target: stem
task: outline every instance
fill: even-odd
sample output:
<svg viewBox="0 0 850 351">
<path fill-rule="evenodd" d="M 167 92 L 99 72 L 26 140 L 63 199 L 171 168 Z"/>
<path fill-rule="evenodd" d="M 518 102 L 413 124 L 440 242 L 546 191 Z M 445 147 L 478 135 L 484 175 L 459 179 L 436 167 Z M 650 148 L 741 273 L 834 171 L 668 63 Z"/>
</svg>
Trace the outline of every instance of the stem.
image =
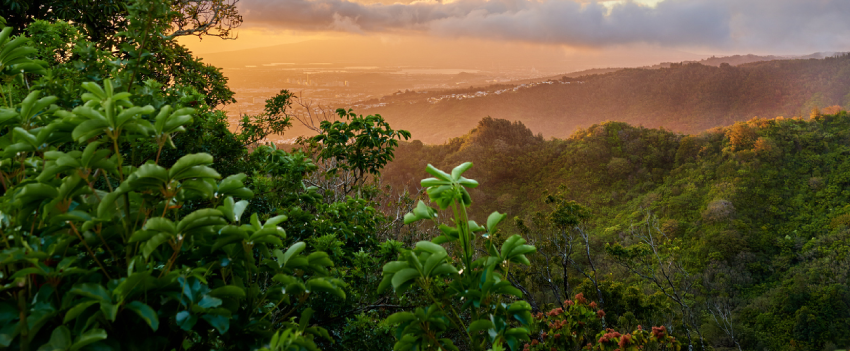
<svg viewBox="0 0 850 351">
<path fill-rule="evenodd" d="M 462 328 L 468 337 L 471 345 L 473 340 L 466 327 L 456 310 L 455 310 L 451 304 L 448 304 L 456 320 L 456 324 L 462 327 Z M 439 307 L 444 314 L 446 314 L 446 312 L 442 305 L 444 305 L 439 301 L 432 296 L 430 287 L 424 286 L 420 283 L 420 287 L 424 290 L 429 298 L 433 301 L 435 305 Z"/>
<path fill-rule="evenodd" d="M 2 236 L 3 240 L 7 247 L 7 249 L 9 249 L 11 248 L 11 244 L 9 243 L 8 239 L 2 229 L 1 227 L 0 230 L 0 236 Z"/>
<path fill-rule="evenodd" d="M 3 193 L 7 192 L 8 190 L 8 188 L 6 184 L 6 179 L 5 172 L 0 171 L 0 184 L 2 184 L 3 188 Z"/>
<path fill-rule="evenodd" d="M 458 205 L 458 201 L 456 200 L 452 203 L 452 208 L 458 229 L 462 247 L 463 253 L 463 259 L 464 267 L 468 272 L 471 268 L 471 262 L 468 247 L 469 249 L 469 241 L 470 243 L 468 232 L 466 225 L 468 224 L 459 214 L 457 209 Z M 460 207 L 463 207 L 462 203 Z"/>
<path fill-rule="evenodd" d="M 160 155 L 164 145 L 164 143 L 161 143 L 158 148 L 157 154 L 156 155 L 155 164 L 159 165 L 158 164 L 160 158 Z"/>
<path fill-rule="evenodd" d="M 101 233 L 99 232 L 101 231 L 94 231 L 103 243 L 106 248 L 112 257 L 113 259 L 113 261 L 117 263 L 117 258 L 114 253 L 106 242 Z"/>
<path fill-rule="evenodd" d="M 113 186 L 111 184 L 111 180 L 110 182 L 109 178 L 106 173 L 108 172 L 103 172 L 102 175 L 104 178 L 107 184 L 110 191 L 111 192 L 115 191 L 114 190 Z"/>
<path fill-rule="evenodd" d="M 274 308 L 270 309 L 258 322 L 262 321 L 270 315 L 273 311 L 277 310 L 277 309 L 281 303 L 285 300 L 286 296 L 285 296 L 276 304 L 275 304 Z"/>
<path fill-rule="evenodd" d="M 129 232 L 129 227 L 128 221 L 130 217 L 130 207 L 129 194 L 125 192 L 123 195 L 124 209 L 124 216 L 122 220 L 125 231 L 123 238 L 125 244 L 133 234 Z M 118 137 L 121 131 L 120 128 L 115 131 L 114 137 L 112 138 L 113 142 L 113 147 L 115 151 L 117 157 L 118 163 L 118 168 L 119 174 L 121 178 L 121 182 L 125 182 L 125 178 L 123 172 L 123 158 L 120 151 L 118 144 Z"/>
<path fill-rule="evenodd" d="M 182 238 L 177 244 L 175 249 L 174 247 L 174 252 L 170 258 L 167 266 L 165 270 L 162 271 L 159 277 L 163 277 L 162 276 L 170 271 L 182 247 L 183 242 Z"/>
<path fill-rule="evenodd" d="M 107 271 L 105 269 L 101 262 L 97 259 L 94 253 L 76 228 L 73 223 L 69 222 L 68 222 L 76 235 L 81 241 L 87 250 L 90 255 L 101 269 L 109 280 L 111 280 L 111 278 Z"/>
<path fill-rule="evenodd" d="M 469 218 L 464 204 L 460 202 L 460 206 L 462 215 L 461 221 L 462 220 L 464 229 L 466 234 L 467 256 L 468 261 L 467 265 L 471 268 L 472 256 L 474 252 L 472 245 L 473 238 L 469 228 Z"/>
<path fill-rule="evenodd" d="M 29 350 L 29 328 L 27 323 L 26 312 L 26 300 L 27 300 L 24 296 L 24 291 L 22 290 L 18 292 L 18 301 L 20 317 L 20 324 L 19 328 L 21 329 L 21 342 L 20 346 L 22 351 L 26 351 Z"/>
</svg>

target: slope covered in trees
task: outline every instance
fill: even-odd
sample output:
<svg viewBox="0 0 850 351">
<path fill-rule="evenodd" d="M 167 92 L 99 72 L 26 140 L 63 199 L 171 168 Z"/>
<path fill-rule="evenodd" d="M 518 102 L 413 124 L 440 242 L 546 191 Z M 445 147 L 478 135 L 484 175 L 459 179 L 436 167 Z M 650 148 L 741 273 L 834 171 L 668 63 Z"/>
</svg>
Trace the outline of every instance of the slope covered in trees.
<svg viewBox="0 0 850 351">
<path fill-rule="evenodd" d="M 667 320 L 679 334 L 688 328 L 694 341 L 701 337 L 713 348 L 774 349 L 824 349 L 848 346 L 846 327 L 850 321 L 850 205 L 850 161 L 850 116 L 845 111 L 835 115 L 813 115 L 811 119 L 756 119 L 689 135 L 610 122 L 579 130 L 568 139 L 544 140 L 519 123 L 486 118 L 474 130 L 443 145 L 429 146 L 414 142 L 400 146 L 396 160 L 387 167 L 382 178 L 400 187 L 417 185 L 404 183 L 427 160 L 438 165 L 454 163 L 456 159 L 472 160 L 478 166 L 470 172 L 489 192 L 472 194 L 516 218 L 506 231 L 524 233 L 539 250 L 533 261 L 534 269 L 515 276 L 518 281 L 524 280 L 537 303 L 561 301 L 578 292 L 603 297 L 608 322 Z"/>
<path fill-rule="evenodd" d="M 757 116 L 762 118 L 805 116 L 814 108 L 824 108 L 836 105 L 847 107 L 850 103 L 850 55 L 823 59 L 783 60 L 749 63 L 738 66 L 724 65 L 716 67 L 694 63 L 673 65 L 669 68 L 655 69 L 625 69 L 610 73 L 571 79 L 572 84 L 542 84 L 534 87 L 469 99 L 445 99 L 436 103 L 392 104 L 367 111 L 385 115 L 392 124 L 411 131 L 421 140 L 438 144 L 471 130 L 481 118 L 488 116 L 522 122 L 535 132 L 548 137 L 567 138 L 578 129 L 611 120 L 649 127 L 661 127 L 678 132 L 693 133 L 750 119 Z"/>
</svg>

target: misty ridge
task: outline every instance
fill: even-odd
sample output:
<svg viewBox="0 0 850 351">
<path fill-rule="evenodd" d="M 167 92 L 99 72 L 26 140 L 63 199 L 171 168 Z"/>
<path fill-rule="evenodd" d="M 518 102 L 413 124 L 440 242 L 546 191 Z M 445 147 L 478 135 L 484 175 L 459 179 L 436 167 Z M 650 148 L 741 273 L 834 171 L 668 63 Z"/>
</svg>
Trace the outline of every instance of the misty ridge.
<svg viewBox="0 0 850 351">
<path fill-rule="evenodd" d="M 368 109 L 363 113 L 381 114 L 394 124 L 413 132 L 414 137 L 428 143 L 441 143 L 447 139 L 462 135 L 473 127 L 484 116 L 522 122 L 533 131 L 548 137 L 567 138 L 578 129 L 606 121 L 619 121 L 647 127 L 661 127 L 681 133 L 693 133 L 758 117 L 766 118 L 808 116 L 813 108 L 847 109 L 850 105 L 850 55 L 840 54 L 822 59 L 773 60 L 769 57 L 747 56 L 730 57 L 727 61 L 734 63 L 756 61 L 733 66 L 719 58 L 710 58 L 702 62 L 663 64 L 648 68 L 623 69 L 601 74 L 553 77 L 546 80 L 530 80 L 517 90 L 515 85 L 500 87 L 476 87 L 456 92 L 473 98 L 428 100 L 433 94 L 402 94 L 381 99 L 385 106 Z"/>
</svg>

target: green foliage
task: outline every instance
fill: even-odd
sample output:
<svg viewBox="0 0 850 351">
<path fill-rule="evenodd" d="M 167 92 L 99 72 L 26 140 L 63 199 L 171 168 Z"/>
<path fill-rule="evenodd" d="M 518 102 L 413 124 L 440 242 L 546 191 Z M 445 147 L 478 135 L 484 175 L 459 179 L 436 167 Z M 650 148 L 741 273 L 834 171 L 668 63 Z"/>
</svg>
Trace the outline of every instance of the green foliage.
<svg viewBox="0 0 850 351">
<path fill-rule="evenodd" d="M 316 295 L 345 299 L 344 282 L 330 276 L 331 259 L 323 252 L 308 252 L 303 241 L 285 247 L 286 232 L 279 226 L 287 216 L 275 216 L 261 222 L 256 214 L 244 214 L 253 193 L 244 186 L 245 175 L 222 176 L 211 166 L 214 157 L 203 153 L 180 156 L 169 168 L 159 165 L 158 157 L 136 167 L 125 158 L 126 146 L 158 150 L 175 144 L 171 139 L 193 121 L 194 109 L 137 105 L 132 93 L 116 91 L 109 78 L 101 85 L 90 82 L 80 84 L 87 92 L 78 98 L 83 103 L 69 110 L 53 104 L 57 97 L 44 97 L 35 89 L 16 105 L 0 109 L 4 145 L 1 163 L 4 191 L 0 211 L 5 249 L 0 254 L 0 268 L 3 272 L 1 345 L 21 350 L 44 348 L 77 350 L 84 347 L 104 349 L 132 348 L 257 347 L 279 330 L 288 344 L 312 346 L 314 337 L 329 338 L 324 328 L 306 326 L 311 314 L 303 305 Z M 286 318 L 295 311 L 303 311 L 300 325 Z M 279 346 L 280 336 L 272 344 Z"/>
<path fill-rule="evenodd" d="M 568 300 L 563 303 L 564 307 L 555 308 L 545 313 L 541 312 L 537 313 L 532 324 L 532 331 L 536 337 L 529 343 L 524 345 L 524 350 L 601 350 L 680 350 L 681 346 L 675 337 L 669 335 L 665 326 L 652 327 L 651 332 L 638 325 L 632 330 L 620 332 L 610 328 L 606 329 L 601 327 L 600 321 L 606 314 L 595 302 L 587 300 L 580 292 L 573 300 Z"/>
<path fill-rule="evenodd" d="M 327 176 L 343 178 L 343 185 L 340 190 L 342 194 L 347 194 L 361 186 L 366 181 L 368 176 L 376 176 L 380 174 L 380 170 L 389 162 L 393 160 L 393 153 L 398 144 L 398 139 L 410 139 L 410 132 L 403 130 L 394 130 L 380 115 L 358 116 L 350 110 L 336 109 L 340 120 L 332 122 L 323 120 L 320 125 L 320 134 L 308 140 L 310 148 L 314 149 L 318 160 L 328 163 Z"/>
<path fill-rule="evenodd" d="M 470 210 L 472 215 L 486 215 L 495 205 L 510 207 L 518 220 L 504 224 L 502 231 L 520 233 L 538 248 L 530 269 L 514 269 L 512 281 L 526 288 L 525 300 L 541 309 L 547 304 L 560 304 L 569 292 L 593 296 L 608 314 L 606 324 L 622 333 L 629 312 L 637 324 L 650 325 L 667 324 L 676 338 L 686 345 L 689 328 L 694 349 L 702 347 L 756 349 L 818 349 L 847 346 L 849 341 L 832 326 L 846 324 L 847 282 L 839 268 L 846 264 L 838 238 L 846 234 L 848 192 L 844 191 L 849 167 L 845 157 L 850 118 L 845 111 L 832 115 L 822 114 L 813 119 L 756 119 L 690 136 L 610 122 L 579 131 L 567 140 L 529 141 L 527 128 L 483 121 L 471 134 L 442 145 L 400 144 L 396 159 L 383 170 L 384 179 L 401 188 L 404 176 L 424 158 L 441 167 L 461 157 L 488 166 L 500 164 L 503 159 L 522 159 L 526 165 L 513 167 L 494 178 L 490 172 L 479 172 L 475 179 L 496 191 L 495 195 L 470 189 L 471 196 L 487 200 Z M 557 194 L 565 204 L 574 201 L 587 209 L 588 217 L 563 233 L 555 229 L 549 216 L 559 207 L 545 201 L 547 194 Z M 647 276 L 664 277 L 660 268 L 672 268 L 670 280 L 681 293 L 678 304 Z M 656 218 L 651 225 L 659 256 L 639 237 L 645 232 L 647 214 Z M 609 164 L 616 158 L 628 160 L 630 172 L 609 172 Z M 641 262 L 643 276 L 621 264 Z M 588 234 L 588 251 L 576 226 Z M 504 148 L 500 138 L 508 145 L 534 145 L 527 148 Z M 627 250 L 605 251 L 606 244 Z M 589 268 L 591 261 L 597 270 L 594 275 Z"/>
<path fill-rule="evenodd" d="M 243 144 L 248 145 L 255 145 L 271 134 L 275 134 L 282 135 L 284 131 L 292 125 L 291 121 L 291 117 L 287 115 L 286 110 L 291 107 L 291 100 L 295 96 L 287 90 L 281 90 L 278 94 L 271 98 L 266 100 L 265 108 L 263 113 L 257 116 L 243 116 L 239 126 L 240 130 L 239 137 Z"/>
<path fill-rule="evenodd" d="M 525 240 L 516 234 L 504 241 L 499 250 L 493 238 L 498 224 L 506 216 L 495 212 L 488 217 L 486 228 L 468 218 L 466 209 L 472 202 L 467 189 L 477 187 L 477 182 L 461 175 L 473 165 L 467 162 L 458 166 L 449 174 L 429 165 L 426 170 L 435 177 L 421 180 L 430 198 L 443 210 L 451 208 L 456 226 L 438 225 L 443 234 L 430 241 L 419 241 L 413 250 L 402 253 L 400 260 L 387 263 L 383 270 L 384 277 L 378 289 L 379 292 L 392 287 L 397 294 L 403 294 L 414 286 L 419 287 L 428 297 L 429 306 L 417 308 L 414 312 L 401 312 L 391 315 L 386 322 L 397 325 L 395 350 L 424 349 L 457 349 L 453 341 L 443 335 L 453 328 L 466 334 L 465 347 L 476 349 L 499 348 L 506 344 L 513 350 L 518 350 L 521 342 L 528 339 L 528 326 L 531 321 L 531 305 L 519 299 L 523 294 L 504 278 L 513 263 L 529 264 L 525 255 L 535 252 L 534 246 L 525 245 Z M 405 215 L 405 224 L 424 219 L 436 219 L 437 211 L 420 201 L 414 211 Z M 457 268 L 444 245 L 454 242 L 459 244 L 461 269 Z M 483 233 L 483 246 L 489 255 L 477 256 L 475 250 L 477 233 Z M 468 315 L 468 321 L 460 315 Z"/>
</svg>

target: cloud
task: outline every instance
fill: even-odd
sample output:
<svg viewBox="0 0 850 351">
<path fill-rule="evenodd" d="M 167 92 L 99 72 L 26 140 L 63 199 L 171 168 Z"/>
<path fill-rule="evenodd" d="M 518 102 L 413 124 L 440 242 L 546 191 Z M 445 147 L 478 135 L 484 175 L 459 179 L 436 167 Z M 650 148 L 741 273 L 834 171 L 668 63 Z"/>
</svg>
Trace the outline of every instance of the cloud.
<svg viewBox="0 0 850 351">
<path fill-rule="evenodd" d="M 444 0 L 389 4 L 377 3 L 366 4 L 347 0 L 241 0 L 240 9 L 248 24 L 311 31 L 339 31 L 359 33 L 398 33 L 411 32 L 448 37 L 465 37 L 593 47 L 640 43 L 646 43 L 672 47 L 699 47 L 722 48 L 746 47 L 797 48 L 801 46 L 821 48 L 850 45 L 850 21 L 843 20 L 850 12 L 850 0 L 664 0 L 651 7 L 629 0 L 613 4 L 594 1 L 552 0 Z"/>
</svg>

